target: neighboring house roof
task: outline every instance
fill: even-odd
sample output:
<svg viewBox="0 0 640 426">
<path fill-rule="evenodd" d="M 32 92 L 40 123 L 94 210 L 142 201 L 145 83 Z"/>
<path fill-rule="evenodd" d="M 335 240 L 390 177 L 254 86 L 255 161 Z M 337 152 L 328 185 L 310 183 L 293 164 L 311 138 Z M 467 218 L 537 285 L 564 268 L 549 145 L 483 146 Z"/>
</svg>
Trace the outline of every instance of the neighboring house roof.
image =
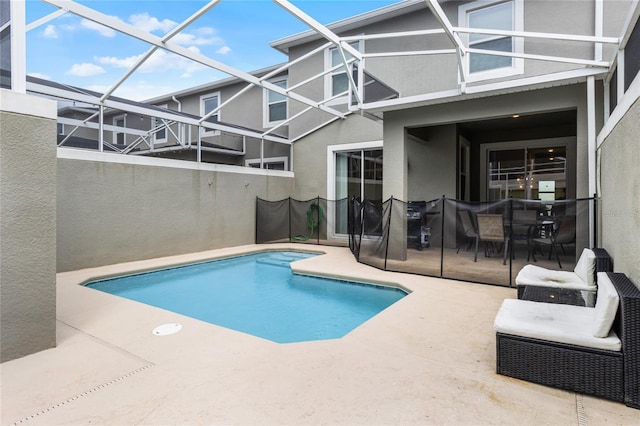
<svg viewBox="0 0 640 426">
<path fill-rule="evenodd" d="M 326 25 L 326 28 L 335 33 L 341 33 L 383 21 L 388 19 L 417 11 L 427 7 L 425 0 L 406 0 L 401 2 L 380 8 L 374 10 L 337 21 Z M 312 30 L 302 32 L 270 42 L 270 46 L 288 55 L 289 48 L 316 40 L 323 39 L 323 36 Z M 440 4 L 448 0 L 440 0 Z"/>
<path fill-rule="evenodd" d="M 92 90 L 84 89 L 47 80 L 31 76 L 27 76 L 27 82 L 80 94 L 88 95 L 99 99 L 103 94 Z M 127 99 L 109 95 L 109 99 L 123 104 L 145 109 L 149 111 L 151 117 L 154 111 L 167 113 L 167 109 L 147 103 L 134 101 Z M 243 130 L 252 132 L 259 134 L 263 132 L 262 130 L 252 129 L 247 127 L 225 122 L 214 120 L 216 119 L 212 117 L 205 121 L 213 123 L 217 123 L 233 129 Z M 174 115 L 178 117 L 182 117 L 199 120 L 200 116 L 174 110 L 168 110 Z M 287 140 L 287 137 L 272 132 L 270 136 L 277 137 Z"/>
<path fill-rule="evenodd" d="M 235 77 L 230 77 L 192 87 L 179 91 L 155 97 L 150 99 L 146 99 L 144 102 L 151 104 L 156 104 L 168 101 L 172 99 L 172 97 L 182 97 L 205 92 L 217 89 L 244 81 L 242 79 Z M 282 63 L 256 70 L 248 73 L 257 77 L 261 77 L 285 65 L 285 63 Z M 284 70 L 283 74 L 287 72 Z"/>
<path fill-rule="evenodd" d="M 65 141 L 63 145 L 64 147 L 97 150 L 99 149 L 99 143 L 97 140 L 93 139 L 75 136 L 68 136 L 59 134 L 57 137 L 57 142 L 58 146 L 64 139 Z M 103 146 L 104 151 L 114 152 L 114 149 L 107 145 Z"/>
</svg>

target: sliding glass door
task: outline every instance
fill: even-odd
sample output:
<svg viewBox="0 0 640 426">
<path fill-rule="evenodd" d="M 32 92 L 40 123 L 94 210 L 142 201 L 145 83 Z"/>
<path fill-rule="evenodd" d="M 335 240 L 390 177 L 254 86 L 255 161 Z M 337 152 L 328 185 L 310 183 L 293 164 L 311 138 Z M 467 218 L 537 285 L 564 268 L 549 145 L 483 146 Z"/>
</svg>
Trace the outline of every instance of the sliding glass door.
<svg viewBox="0 0 640 426">
<path fill-rule="evenodd" d="M 382 171 L 383 149 L 378 149 L 342 151 L 335 153 L 335 196 L 336 200 L 356 198 L 359 202 L 366 199 L 377 205 L 382 205 L 382 181 L 383 175 Z M 345 209 L 336 209 L 335 230 L 338 234 L 347 234 L 347 215 Z"/>
</svg>

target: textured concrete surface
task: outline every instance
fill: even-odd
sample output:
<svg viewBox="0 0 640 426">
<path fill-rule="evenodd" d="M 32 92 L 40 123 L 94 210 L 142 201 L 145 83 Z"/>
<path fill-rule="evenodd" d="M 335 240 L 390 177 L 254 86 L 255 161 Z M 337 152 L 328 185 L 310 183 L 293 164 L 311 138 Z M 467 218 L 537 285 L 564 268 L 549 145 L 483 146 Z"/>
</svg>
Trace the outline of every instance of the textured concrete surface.
<svg viewBox="0 0 640 426">
<path fill-rule="evenodd" d="M 638 424 L 640 412 L 620 404 L 508 378 L 495 374 L 495 340 L 492 321 L 503 299 L 516 296 L 513 289 L 386 272 L 356 263 L 346 248 L 293 245 L 254 245 L 58 274 L 58 347 L 2 364 L 2 424 L 262 424 L 564 424 Z M 398 284 L 412 293 L 341 339 L 291 344 L 279 344 L 79 286 L 90 278 L 253 251 L 286 247 L 326 252 L 326 254 L 292 264 L 297 271 Z M 165 337 L 151 334 L 156 325 L 175 322 L 184 325 L 182 331 Z"/>
<path fill-rule="evenodd" d="M 640 100 L 636 100 L 622 120 L 616 126 L 600 147 L 600 163 L 601 203 L 599 203 L 601 222 L 600 227 L 602 246 L 606 248 L 615 260 L 615 269 L 626 273 L 629 278 L 636 283 L 640 283 L 640 262 L 638 262 L 638 253 L 640 253 L 640 240 L 637 235 L 640 228 L 640 166 L 640 151 L 637 143 L 640 130 Z"/>
<path fill-rule="evenodd" d="M 56 120 L 56 103 L 50 100 L 0 89 L 0 250 L 2 254 L 0 261 L 0 362 L 9 360 L 55 346 L 56 334 L 55 310 L 56 250 L 56 148 L 55 144 Z"/>
</svg>

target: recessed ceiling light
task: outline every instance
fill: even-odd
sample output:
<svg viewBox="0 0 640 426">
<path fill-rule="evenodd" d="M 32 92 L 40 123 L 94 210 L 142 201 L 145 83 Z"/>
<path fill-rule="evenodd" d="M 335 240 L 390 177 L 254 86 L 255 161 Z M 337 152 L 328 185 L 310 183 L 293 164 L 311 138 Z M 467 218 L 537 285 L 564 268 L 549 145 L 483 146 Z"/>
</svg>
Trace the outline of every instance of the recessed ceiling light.
<svg viewBox="0 0 640 426">
<path fill-rule="evenodd" d="M 518 118 L 521 116 L 519 114 L 516 114 L 512 115 L 512 118 Z"/>
</svg>

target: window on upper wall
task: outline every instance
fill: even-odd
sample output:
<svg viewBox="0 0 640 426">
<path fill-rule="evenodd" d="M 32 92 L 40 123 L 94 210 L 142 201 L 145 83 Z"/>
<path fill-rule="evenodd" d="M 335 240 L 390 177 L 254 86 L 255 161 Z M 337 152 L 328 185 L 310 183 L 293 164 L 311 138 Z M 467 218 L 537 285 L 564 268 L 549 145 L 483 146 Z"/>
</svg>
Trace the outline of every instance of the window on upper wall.
<svg viewBox="0 0 640 426">
<path fill-rule="evenodd" d="M 624 49 L 624 62 L 625 66 L 624 73 L 625 78 L 624 85 L 624 91 L 626 92 L 629 88 L 631 84 L 638 74 L 640 70 L 640 20 L 638 20 L 635 25 Z"/>
<path fill-rule="evenodd" d="M 126 136 L 124 132 L 117 130 L 113 131 L 113 142 L 118 145 L 122 145 L 126 144 Z M 126 114 L 124 115 L 117 116 L 113 118 L 113 126 L 119 128 L 126 128 Z"/>
<path fill-rule="evenodd" d="M 477 1 L 459 6 L 459 26 L 464 27 L 482 29 L 515 31 L 523 31 L 523 9 L 522 0 L 511 0 L 507 1 Z M 523 59 L 505 56 L 491 55 L 479 53 L 470 53 L 465 56 L 465 67 L 468 82 L 509 76 L 523 73 Z M 523 42 L 522 38 L 497 35 L 481 34 L 463 34 L 462 38 L 470 49 L 523 53 Z"/>
<path fill-rule="evenodd" d="M 156 131 L 153 134 L 154 139 L 154 143 L 163 143 L 167 142 L 167 128 L 165 124 L 162 119 L 153 117 L 152 121 L 152 125 L 153 125 L 152 129 Z M 159 105 L 160 108 L 168 109 L 168 105 Z"/>
<path fill-rule="evenodd" d="M 326 86 L 325 97 L 327 98 L 335 96 L 345 92 L 349 89 L 349 80 L 344 66 L 327 74 L 325 88 Z M 336 66 L 343 64 L 341 55 L 337 47 L 329 48 L 326 58 L 326 69 L 330 69 Z M 363 49 L 363 43 L 359 41 L 349 43 L 353 48 L 361 52 Z M 345 51 L 345 56 L 348 61 L 354 57 Z M 354 79 L 357 85 L 357 76 L 355 74 Z"/>
<path fill-rule="evenodd" d="M 287 119 L 288 113 L 288 98 L 284 95 L 265 89 L 263 94 L 264 104 L 264 127 L 271 127 L 276 125 Z M 269 82 L 286 90 L 287 84 L 287 78 L 286 77 L 270 80 Z"/>
<path fill-rule="evenodd" d="M 220 92 L 210 93 L 211 94 L 202 95 L 200 98 L 200 113 L 201 117 L 205 116 L 218 107 L 220 103 Z M 220 110 L 205 121 L 212 122 L 218 122 L 220 119 Z M 208 134 L 210 135 L 218 132 L 215 130 L 203 128 L 203 134 Z"/>
</svg>

